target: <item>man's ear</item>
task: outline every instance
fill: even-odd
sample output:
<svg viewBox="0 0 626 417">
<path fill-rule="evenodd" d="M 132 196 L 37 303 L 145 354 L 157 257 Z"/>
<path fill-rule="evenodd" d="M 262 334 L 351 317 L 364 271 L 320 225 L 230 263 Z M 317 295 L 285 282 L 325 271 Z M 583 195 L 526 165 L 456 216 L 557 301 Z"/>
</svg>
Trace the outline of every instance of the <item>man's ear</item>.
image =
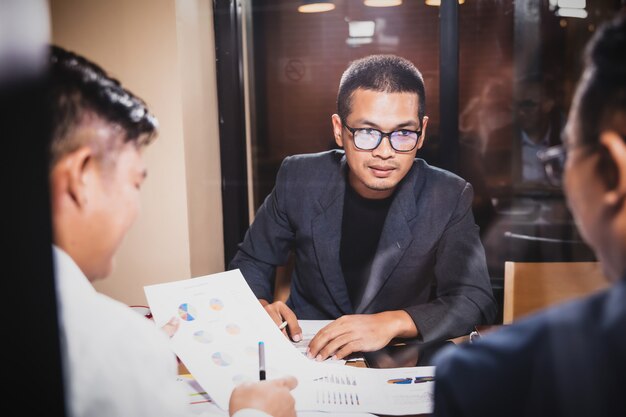
<svg viewBox="0 0 626 417">
<path fill-rule="evenodd" d="M 424 116 L 422 120 L 422 124 L 421 135 L 418 139 L 418 144 L 417 142 L 416 148 L 419 150 L 423 145 L 425 140 L 426 134 L 426 130 L 429 118 L 427 117 L 429 116 Z"/>
<path fill-rule="evenodd" d="M 84 208 L 88 202 L 88 191 L 93 178 L 92 172 L 94 159 L 93 150 L 87 146 L 83 146 L 63 157 L 59 162 L 65 181 L 66 192 L 79 208 Z"/>
<path fill-rule="evenodd" d="M 606 187 L 606 191 L 603 199 L 606 204 L 610 206 L 614 206 L 626 200 L 626 143 L 622 137 L 616 132 L 611 130 L 607 130 L 600 133 L 599 141 L 602 148 L 600 162 L 598 168 L 602 177 Z"/>
<path fill-rule="evenodd" d="M 341 119 L 339 115 L 337 114 L 333 114 L 331 118 L 332 121 L 334 138 L 336 143 L 339 147 L 343 147 L 343 142 L 342 135 L 343 127 Z"/>
</svg>

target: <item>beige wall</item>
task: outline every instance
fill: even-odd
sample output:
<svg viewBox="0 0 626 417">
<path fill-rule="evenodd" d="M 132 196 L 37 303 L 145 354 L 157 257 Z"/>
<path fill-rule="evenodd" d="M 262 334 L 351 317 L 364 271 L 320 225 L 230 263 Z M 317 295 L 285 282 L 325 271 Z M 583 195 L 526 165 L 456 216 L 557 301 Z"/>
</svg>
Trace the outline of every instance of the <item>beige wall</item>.
<svg viewBox="0 0 626 417">
<path fill-rule="evenodd" d="M 211 0 L 50 0 L 53 42 L 86 56 L 101 65 L 130 89 L 145 100 L 160 122 L 159 137 L 147 150 L 148 179 L 142 189 L 142 213 L 120 249 L 114 273 L 107 279 L 95 284 L 98 290 L 128 304 L 145 304 L 144 285 L 187 278 L 223 270 L 223 251 L 219 151 Z"/>
<path fill-rule="evenodd" d="M 221 177 L 219 139 L 217 93 L 212 5 L 212 0 L 176 0 L 176 7 L 179 53 L 182 82 L 183 100 L 183 123 L 185 144 L 189 223 L 189 233 L 191 257 L 191 276 L 224 271 L 223 230 L 221 199 Z"/>
</svg>

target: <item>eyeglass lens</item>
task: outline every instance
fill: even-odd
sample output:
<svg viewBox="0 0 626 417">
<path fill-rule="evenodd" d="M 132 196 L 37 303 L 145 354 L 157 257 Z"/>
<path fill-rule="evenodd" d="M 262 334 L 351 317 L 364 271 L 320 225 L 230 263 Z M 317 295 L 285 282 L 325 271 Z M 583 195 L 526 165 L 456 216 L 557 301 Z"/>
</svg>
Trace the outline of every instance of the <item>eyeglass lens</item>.
<svg viewBox="0 0 626 417">
<path fill-rule="evenodd" d="M 415 146 L 418 139 L 418 133 L 410 131 L 401 130 L 392 132 L 389 136 L 389 138 L 392 148 L 398 151 L 411 151 Z M 382 133 L 379 131 L 371 129 L 360 129 L 355 131 L 354 136 L 355 145 L 360 149 L 369 150 L 375 149 L 382 140 Z"/>
<path fill-rule="evenodd" d="M 553 185 L 560 186 L 562 182 L 563 170 L 563 162 L 559 159 L 552 159 L 554 160 L 547 161 L 545 165 L 546 172 L 549 180 Z"/>
<path fill-rule="evenodd" d="M 565 149 L 560 146 L 551 148 L 546 151 L 540 152 L 538 154 L 539 159 L 543 162 L 546 174 L 549 181 L 552 185 L 559 186 L 562 184 L 562 180 L 565 162 Z"/>
</svg>

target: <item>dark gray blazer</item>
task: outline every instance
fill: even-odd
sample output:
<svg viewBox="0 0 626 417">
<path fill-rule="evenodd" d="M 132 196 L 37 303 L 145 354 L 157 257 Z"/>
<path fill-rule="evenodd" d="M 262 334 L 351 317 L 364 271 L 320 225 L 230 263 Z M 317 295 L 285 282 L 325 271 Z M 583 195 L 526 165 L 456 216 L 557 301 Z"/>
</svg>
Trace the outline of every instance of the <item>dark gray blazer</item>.
<svg viewBox="0 0 626 417">
<path fill-rule="evenodd" d="M 263 203 L 228 269 L 239 268 L 257 297 L 272 301 L 275 266 L 286 264 L 290 250 L 294 250 L 296 258 L 288 304 L 300 319 L 334 319 L 347 314 L 373 313 L 403 309 L 412 317 L 424 341 L 454 337 L 469 333 L 476 324 L 489 323 L 494 319 L 496 312 L 483 249 L 471 210 L 473 194 L 470 184 L 449 172 L 429 166 L 424 160 L 416 159 L 412 168 L 401 182 L 388 213 L 372 265 L 371 276 L 359 305 L 352 307 L 340 263 L 339 254 L 347 165 L 343 151 L 335 150 L 316 154 L 290 156 L 284 160 L 278 173 L 274 189 Z"/>
<path fill-rule="evenodd" d="M 435 357 L 436 372 L 434 414 L 438 417 L 467 416 L 496 417 L 626 416 L 626 276 L 607 290 L 536 314 L 485 336 L 476 343 L 452 346 Z"/>
</svg>

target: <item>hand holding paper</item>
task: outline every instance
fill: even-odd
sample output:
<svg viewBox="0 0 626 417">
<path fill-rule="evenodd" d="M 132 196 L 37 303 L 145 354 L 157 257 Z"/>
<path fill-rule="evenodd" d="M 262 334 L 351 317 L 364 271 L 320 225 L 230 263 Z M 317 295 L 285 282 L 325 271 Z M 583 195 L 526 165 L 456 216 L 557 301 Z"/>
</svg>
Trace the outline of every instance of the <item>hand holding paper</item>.
<svg viewBox="0 0 626 417">
<path fill-rule="evenodd" d="M 260 301 L 268 314 L 279 327 L 285 336 L 289 338 L 291 334 L 291 339 L 295 342 L 302 340 L 302 332 L 295 314 L 284 302 L 278 301 L 271 304 L 265 300 L 261 299 Z M 288 322 L 286 326 L 283 325 L 284 322 Z"/>
<path fill-rule="evenodd" d="M 170 338 L 174 336 L 180 325 L 180 321 L 178 317 L 174 316 L 162 327 L 162 329 Z"/>
<path fill-rule="evenodd" d="M 285 377 L 269 381 L 265 381 L 257 383 L 245 383 L 236 387 L 233 391 L 230 399 L 229 410 L 230 415 L 232 415 L 242 408 L 254 408 L 265 412 L 274 417 L 296 417 L 294 406 L 296 402 L 289 392 L 297 386 L 297 380 L 293 377 Z"/>
</svg>

